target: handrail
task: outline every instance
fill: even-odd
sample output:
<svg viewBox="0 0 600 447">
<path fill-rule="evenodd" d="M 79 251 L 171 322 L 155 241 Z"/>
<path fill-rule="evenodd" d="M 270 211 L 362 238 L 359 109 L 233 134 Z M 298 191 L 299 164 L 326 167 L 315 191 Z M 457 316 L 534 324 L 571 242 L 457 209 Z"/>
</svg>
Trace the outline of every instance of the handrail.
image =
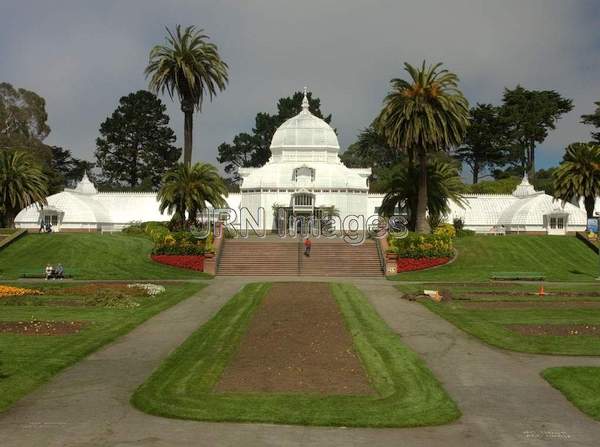
<svg viewBox="0 0 600 447">
<path fill-rule="evenodd" d="M 220 247 L 216 250 L 215 257 L 216 255 L 215 266 L 215 273 L 218 273 L 220 266 L 221 259 L 221 255 L 224 249 L 224 246 L 226 242 L 226 238 L 222 234 L 222 239 L 220 245 Z"/>
<path fill-rule="evenodd" d="M 385 274 L 386 270 L 385 259 L 381 245 L 381 241 L 379 238 L 375 238 L 375 243 L 378 255 L 381 271 Z"/>
</svg>

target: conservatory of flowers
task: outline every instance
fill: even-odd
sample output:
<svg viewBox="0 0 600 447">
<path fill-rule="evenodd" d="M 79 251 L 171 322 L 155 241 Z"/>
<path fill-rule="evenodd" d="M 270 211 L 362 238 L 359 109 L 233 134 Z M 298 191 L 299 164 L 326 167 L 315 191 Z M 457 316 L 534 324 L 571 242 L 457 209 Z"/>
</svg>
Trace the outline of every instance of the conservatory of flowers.
<svg viewBox="0 0 600 447">
<path fill-rule="evenodd" d="M 269 161 L 261 168 L 243 168 L 239 170 L 242 181 L 240 193 L 229 195 L 226 200 L 231 211 L 230 220 L 233 225 L 242 228 L 249 225 L 268 231 L 291 225 L 295 220 L 289 217 L 302 218 L 309 222 L 328 216 L 336 216 L 341 221 L 352 219 L 356 230 L 366 225 L 369 217 L 377 214 L 383 198 L 383 194 L 370 194 L 367 180 L 371 173 L 371 169 L 354 169 L 346 167 L 340 160 L 338 139 L 333 129 L 323 120 L 311 114 L 305 94 L 300 113 L 283 123 L 274 134 L 270 147 L 272 155 Z M 172 216 L 160 212 L 156 193 L 99 192 L 85 174 L 76 187 L 47 197 L 47 207 L 33 205 L 21 211 L 15 221 L 17 227 L 36 229 L 43 223 L 50 223 L 55 231 L 108 231 L 119 230 L 133 222 L 148 221 L 168 221 Z M 570 203 L 561 203 L 543 192 L 535 191 L 526 176 L 512 194 L 500 195 L 466 195 L 462 206 L 454 202 L 449 203 L 450 212 L 446 218 L 448 222 L 461 218 L 465 228 L 481 233 L 515 233 L 560 234 L 586 230 L 586 211 Z"/>
</svg>

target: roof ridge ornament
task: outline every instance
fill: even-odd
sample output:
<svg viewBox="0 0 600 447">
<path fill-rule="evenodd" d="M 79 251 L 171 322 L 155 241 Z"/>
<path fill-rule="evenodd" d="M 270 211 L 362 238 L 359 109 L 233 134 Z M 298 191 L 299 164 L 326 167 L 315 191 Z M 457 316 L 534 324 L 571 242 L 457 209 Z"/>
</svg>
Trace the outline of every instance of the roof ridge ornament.
<svg viewBox="0 0 600 447">
<path fill-rule="evenodd" d="M 310 114 L 309 106 L 309 102 L 307 97 L 308 89 L 306 85 L 303 89 L 303 94 L 304 94 L 302 102 L 302 111 L 305 112 L 309 112 Z"/>
<path fill-rule="evenodd" d="M 525 172 L 521 182 L 515 189 L 512 194 L 514 196 L 519 198 L 523 198 L 536 195 L 543 193 L 536 191 L 534 186 L 529 183 L 527 171 Z"/>
</svg>

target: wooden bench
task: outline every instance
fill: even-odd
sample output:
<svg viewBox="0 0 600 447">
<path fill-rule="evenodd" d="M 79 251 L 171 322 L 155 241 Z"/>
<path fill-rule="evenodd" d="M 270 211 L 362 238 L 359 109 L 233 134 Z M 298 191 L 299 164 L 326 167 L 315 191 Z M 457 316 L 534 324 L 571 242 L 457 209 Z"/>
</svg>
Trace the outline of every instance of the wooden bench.
<svg viewBox="0 0 600 447">
<path fill-rule="evenodd" d="M 522 280 L 537 281 L 541 281 L 545 280 L 545 274 L 538 272 L 494 272 L 490 275 L 492 280 Z"/>
</svg>

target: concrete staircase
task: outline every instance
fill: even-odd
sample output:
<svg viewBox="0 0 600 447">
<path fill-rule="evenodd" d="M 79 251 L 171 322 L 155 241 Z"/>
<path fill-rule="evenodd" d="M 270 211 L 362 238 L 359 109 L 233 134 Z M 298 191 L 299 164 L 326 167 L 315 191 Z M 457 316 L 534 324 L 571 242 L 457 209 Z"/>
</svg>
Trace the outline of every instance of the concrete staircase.
<svg viewBox="0 0 600 447">
<path fill-rule="evenodd" d="M 221 254 L 217 271 L 217 275 L 262 276 L 331 276 L 335 277 L 382 276 L 382 272 L 375 242 L 370 240 L 361 245 L 355 246 L 350 245 L 340 240 L 313 240 L 311 256 L 306 258 L 303 254 L 302 240 L 262 240 L 226 240 Z"/>
</svg>

